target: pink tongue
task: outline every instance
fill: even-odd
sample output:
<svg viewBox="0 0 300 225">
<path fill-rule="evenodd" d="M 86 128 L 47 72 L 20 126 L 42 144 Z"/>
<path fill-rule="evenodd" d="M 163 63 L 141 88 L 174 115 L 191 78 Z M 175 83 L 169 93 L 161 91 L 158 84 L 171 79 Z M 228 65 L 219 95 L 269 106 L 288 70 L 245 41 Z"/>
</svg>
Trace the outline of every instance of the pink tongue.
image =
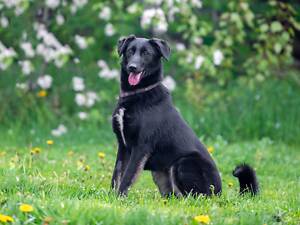
<svg viewBox="0 0 300 225">
<path fill-rule="evenodd" d="M 128 80 L 129 84 L 133 86 L 137 85 L 140 81 L 142 72 L 141 72 L 137 74 L 131 73 L 129 75 Z"/>
</svg>

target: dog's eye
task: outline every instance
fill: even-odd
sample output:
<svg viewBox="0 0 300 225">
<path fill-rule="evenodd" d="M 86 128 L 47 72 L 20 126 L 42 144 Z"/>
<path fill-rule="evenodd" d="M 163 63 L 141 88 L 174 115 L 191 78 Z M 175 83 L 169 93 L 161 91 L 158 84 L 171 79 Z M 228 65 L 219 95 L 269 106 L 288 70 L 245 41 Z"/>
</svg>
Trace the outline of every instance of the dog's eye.
<svg viewBox="0 0 300 225">
<path fill-rule="evenodd" d="M 147 50 L 143 50 L 142 52 L 143 53 L 141 54 L 146 56 L 150 54 Z"/>
<path fill-rule="evenodd" d="M 127 52 L 126 52 L 128 56 L 132 56 L 130 55 L 134 54 L 134 49 L 130 48 L 132 49 L 128 49 Z"/>
</svg>

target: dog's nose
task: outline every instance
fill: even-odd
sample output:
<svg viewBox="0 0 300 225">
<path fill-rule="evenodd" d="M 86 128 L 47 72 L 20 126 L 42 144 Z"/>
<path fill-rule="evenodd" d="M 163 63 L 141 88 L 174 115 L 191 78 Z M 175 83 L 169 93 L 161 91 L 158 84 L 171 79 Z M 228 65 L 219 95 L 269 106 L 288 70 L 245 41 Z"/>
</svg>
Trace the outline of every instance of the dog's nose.
<svg viewBox="0 0 300 225">
<path fill-rule="evenodd" d="M 137 66 L 135 64 L 131 64 L 130 66 L 129 64 L 128 70 L 131 72 L 136 72 L 137 70 Z"/>
</svg>

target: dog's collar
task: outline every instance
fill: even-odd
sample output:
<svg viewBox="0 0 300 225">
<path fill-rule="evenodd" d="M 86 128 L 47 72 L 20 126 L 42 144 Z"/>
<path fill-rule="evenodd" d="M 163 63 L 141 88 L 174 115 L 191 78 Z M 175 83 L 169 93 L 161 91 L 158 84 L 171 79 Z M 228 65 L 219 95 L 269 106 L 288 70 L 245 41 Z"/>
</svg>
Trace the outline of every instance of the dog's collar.
<svg viewBox="0 0 300 225">
<path fill-rule="evenodd" d="M 161 82 L 160 81 L 156 83 L 151 85 L 144 88 L 142 88 L 132 91 L 127 91 L 129 92 L 123 91 L 121 90 L 120 94 L 120 98 L 122 98 L 130 96 L 137 94 L 146 92 L 158 86 Z"/>
</svg>

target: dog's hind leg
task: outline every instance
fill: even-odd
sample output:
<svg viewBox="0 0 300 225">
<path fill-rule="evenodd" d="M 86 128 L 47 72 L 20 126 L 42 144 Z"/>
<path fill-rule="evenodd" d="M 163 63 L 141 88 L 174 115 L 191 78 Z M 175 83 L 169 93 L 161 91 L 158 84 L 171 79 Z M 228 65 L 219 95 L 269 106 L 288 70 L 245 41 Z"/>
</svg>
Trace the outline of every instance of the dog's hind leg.
<svg viewBox="0 0 300 225">
<path fill-rule="evenodd" d="M 156 171 L 152 171 L 152 175 L 154 183 L 155 183 L 159 190 L 162 197 L 167 197 L 172 195 L 172 189 L 170 177 L 168 172 Z"/>
<path fill-rule="evenodd" d="M 204 195 L 209 196 L 213 194 L 217 194 L 221 192 L 221 182 L 219 174 L 215 166 L 196 155 L 191 157 L 184 157 L 175 162 L 173 166 L 173 171 L 176 183 L 178 187 L 182 194 L 186 196 L 190 194 L 194 196 L 199 195 Z"/>
<path fill-rule="evenodd" d="M 152 177 L 154 182 L 158 188 L 160 192 L 163 197 L 167 197 L 171 192 L 172 194 L 171 183 L 169 178 L 169 174 L 166 172 L 156 171 L 152 171 Z"/>
<path fill-rule="evenodd" d="M 152 171 L 152 175 L 153 179 L 159 190 L 163 198 L 164 197 L 169 197 L 173 195 L 173 194 L 176 196 L 182 196 L 182 195 L 176 184 L 176 183 L 172 169 L 171 167 L 170 171 Z"/>
</svg>

